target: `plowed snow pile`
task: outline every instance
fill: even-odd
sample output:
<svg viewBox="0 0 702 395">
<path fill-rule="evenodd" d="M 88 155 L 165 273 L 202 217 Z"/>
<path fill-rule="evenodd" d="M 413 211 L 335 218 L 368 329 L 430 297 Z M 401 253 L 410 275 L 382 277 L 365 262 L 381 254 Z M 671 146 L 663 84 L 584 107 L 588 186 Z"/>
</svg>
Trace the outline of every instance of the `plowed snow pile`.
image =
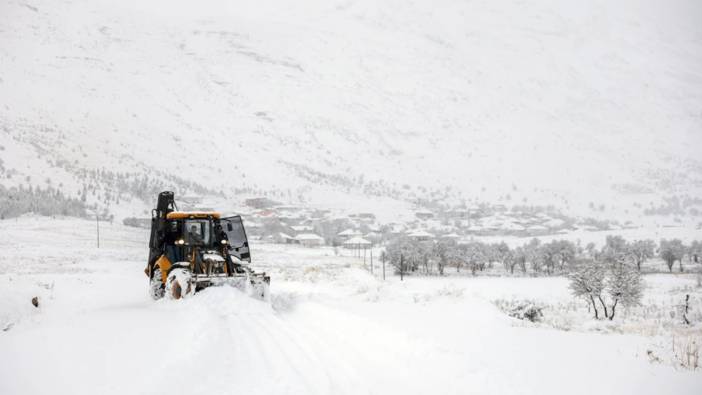
<svg viewBox="0 0 702 395">
<path fill-rule="evenodd" d="M 94 224 L 88 221 L 25 218 L 0 222 L 0 234 L 13 236 L 0 241 L 0 388 L 0 394 L 327 394 L 530 393 L 537 394 L 586 393 L 694 394 L 702 387 L 701 372 L 678 371 L 663 363 L 650 363 L 645 354 L 650 340 L 640 336 L 561 331 L 542 326 L 525 324 L 504 314 L 492 302 L 496 297 L 523 294 L 546 298 L 568 298 L 566 282 L 561 279 L 410 279 L 401 283 L 391 274 L 385 282 L 363 270 L 357 258 L 335 256 L 334 251 L 253 244 L 253 261 L 272 274 L 272 302 L 256 301 L 231 288 L 208 289 L 184 301 L 150 301 L 143 273 L 146 233 L 115 225 L 103 225 L 101 249 L 93 247 Z M 39 295 L 39 308 L 32 307 L 31 297 Z M 47 235 L 35 245 L 37 234 Z M 38 233 L 39 227 L 56 233 Z"/>
</svg>

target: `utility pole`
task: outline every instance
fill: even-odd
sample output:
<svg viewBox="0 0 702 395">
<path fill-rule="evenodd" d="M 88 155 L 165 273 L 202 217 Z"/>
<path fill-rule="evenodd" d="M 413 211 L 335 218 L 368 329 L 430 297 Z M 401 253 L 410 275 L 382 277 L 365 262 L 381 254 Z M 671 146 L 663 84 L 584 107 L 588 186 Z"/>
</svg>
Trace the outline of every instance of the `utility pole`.
<svg viewBox="0 0 702 395">
<path fill-rule="evenodd" d="M 400 260 L 400 271 L 401 281 L 403 281 L 403 256 L 401 253 Z"/>
<path fill-rule="evenodd" d="M 382 251 L 381 254 L 382 270 L 383 276 L 383 280 L 385 280 L 385 264 L 386 256 L 385 251 Z"/>
<path fill-rule="evenodd" d="M 98 250 L 100 247 L 100 238 L 99 229 L 100 231 L 99 224 L 99 218 L 97 210 L 95 211 L 96 223 L 96 227 L 97 245 Z"/>
<path fill-rule="evenodd" d="M 373 265 L 373 251 L 371 247 L 370 252 L 370 270 L 372 275 L 374 270 Z"/>
</svg>

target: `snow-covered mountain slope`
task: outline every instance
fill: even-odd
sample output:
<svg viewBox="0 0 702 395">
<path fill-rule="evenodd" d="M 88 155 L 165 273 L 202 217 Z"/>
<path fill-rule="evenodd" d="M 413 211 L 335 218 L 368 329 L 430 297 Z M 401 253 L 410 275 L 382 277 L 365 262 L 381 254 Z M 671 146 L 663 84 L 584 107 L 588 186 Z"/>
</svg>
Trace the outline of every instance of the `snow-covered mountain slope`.
<svg viewBox="0 0 702 395">
<path fill-rule="evenodd" d="M 309 1 L 299 2 L 210 0 L 190 5 L 164 1 L 3 1 L 0 6 L 0 118 L 2 185 L 60 185 L 72 197 L 86 186 L 100 186 L 102 195 L 140 188 L 144 176 L 195 193 L 223 192 L 227 196 L 271 190 L 284 199 L 357 209 L 387 208 L 418 197 L 525 204 L 554 204 L 574 213 L 586 212 L 590 203 L 607 205 L 611 216 L 635 204 L 644 208 L 666 195 L 695 196 L 702 192 L 702 111 L 702 7 L 698 1 L 486 1 Z M 126 212 L 147 207 L 131 192 L 125 192 Z M 110 181 L 110 172 L 130 173 L 128 187 Z"/>
</svg>

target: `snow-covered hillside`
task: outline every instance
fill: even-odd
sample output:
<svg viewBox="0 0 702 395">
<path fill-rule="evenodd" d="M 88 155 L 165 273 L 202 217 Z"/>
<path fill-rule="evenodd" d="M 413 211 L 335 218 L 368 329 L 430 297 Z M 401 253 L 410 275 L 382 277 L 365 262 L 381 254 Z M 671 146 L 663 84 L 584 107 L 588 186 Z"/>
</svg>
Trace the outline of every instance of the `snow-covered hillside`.
<svg viewBox="0 0 702 395">
<path fill-rule="evenodd" d="M 93 221 L 27 217 L 0 222 L 0 234 L 13 236 L 0 241 L 0 349 L 0 394 L 208 394 L 485 394 L 697 394 L 702 384 L 701 372 L 674 369 L 669 356 L 672 339 L 663 327 L 681 327 L 664 310 L 680 295 L 696 287 L 693 274 L 647 276 L 645 304 L 649 318 L 660 310 L 662 318 L 639 330 L 628 321 L 626 308 L 615 323 L 593 322 L 580 303 L 573 303 L 564 278 L 411 277 L 403 282 L 390 273 L 384 282 L 379 271 L 369 275 L 358 258 L 335 256 L 331 248 L 314 249 L 253 243 L 254 264 L 272 274 L 271 304 L 252 299 L 233 288 L 210 288 L 185 301 L 151 301 L 147 291 L 147 280 L 142 271 L 145 263 L 147 234 L 121 225 L 103 225 L 101 249 L 95 247 Z M 510 318 L 492 302 L 505 299 L 534 301 L 565 306 L 570 315 L 585 321 L 591 328 L 571 325 L 560 311 L 545 310 L 546 322 L 558 323 L 558 329 Z M 29 302 L 36 296 L 40 299 L 38 309 Z M 41 234 L 43 249 L 34 245 Z M 699 328 L 699 320 L 688 331 Z"/>
<path fill-rule="evenodd" d="M 397 210 L 418 197 L 539 205 L 554 204 L 573 214 L 588 213 L 590 204 L 605 205 L 609 216 L 635 215 L 663 196 L 698 196 L 702 189 L 702 163 L 699 159 L 702 121 L 702 7 L 698 1 L 458 1 L 308 1 L 300 2 L 211 0 L 189 4 L 167 1 L 77 1 L 3 0 L 0 4 L 0 185 L 59 186 L 67 195 L 78 197 L 84 187 L 98 187 L 98 195 L 125 193 L 109 210 L 127 216 L 151 206 L 138 197 L 141 176 L 191 193 L 237 195 L 274 191 L 284 200 L 372 211 Z M 128 174 L 128 188 L 110 180 L 114 173 Z"/>
</svg>

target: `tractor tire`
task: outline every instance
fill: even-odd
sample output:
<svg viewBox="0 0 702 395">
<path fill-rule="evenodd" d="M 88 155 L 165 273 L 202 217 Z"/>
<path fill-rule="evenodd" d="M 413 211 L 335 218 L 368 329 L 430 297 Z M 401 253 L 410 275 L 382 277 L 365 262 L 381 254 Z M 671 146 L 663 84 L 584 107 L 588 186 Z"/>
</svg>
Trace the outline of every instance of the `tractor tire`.
<svg viewBox="0 0 702 395">
<path fill-rule="evenodd" d="M 165 294 L 167 298 L 176 300 L 192 296 L 195 292 L 196 287 L 194 282 L 192 279 L 192 273 L 188 268 L 176 267 L 171 270 L 168 275 L 165 286 Z"/>
<path fill-rule="evenodd" d="M 157 300 L 163 298 L 165 291 L 165 286 L 162 281 L 162 276 L 160 268 L 156 267 L 150 280 L 149 289 L 152 299 Z"/>
</svg>

